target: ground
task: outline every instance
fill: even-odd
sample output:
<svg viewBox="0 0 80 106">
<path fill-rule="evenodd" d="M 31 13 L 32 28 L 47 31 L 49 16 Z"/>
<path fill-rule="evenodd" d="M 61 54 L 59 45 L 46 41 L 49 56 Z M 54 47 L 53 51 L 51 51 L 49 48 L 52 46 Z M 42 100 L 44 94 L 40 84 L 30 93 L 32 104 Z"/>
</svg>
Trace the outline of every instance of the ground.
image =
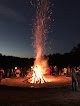
<svg viewBox="0 0 80 106">
<path fill-rule="evenodd" d="M 44 106 L 59 105 L 71 105 L 69 106 L 73 105 L 71 106 L 76 105 L 80 105 L 80 84 L 78 87 L 78 91 L 74 92 L 75 91 L 72 91 L 71 85 L 59 87 L 49 88 L 33 88 L 17 87 L 7 87 L 4 85 L 0 85 L 0 106 L 6 106 L 4 105 L 11 106 L 35 106 L 33 105 L 38 106 Z M 80 80 L 79 75 L 77 78 L 79 83 L 80 83 Z"/>
</svg>

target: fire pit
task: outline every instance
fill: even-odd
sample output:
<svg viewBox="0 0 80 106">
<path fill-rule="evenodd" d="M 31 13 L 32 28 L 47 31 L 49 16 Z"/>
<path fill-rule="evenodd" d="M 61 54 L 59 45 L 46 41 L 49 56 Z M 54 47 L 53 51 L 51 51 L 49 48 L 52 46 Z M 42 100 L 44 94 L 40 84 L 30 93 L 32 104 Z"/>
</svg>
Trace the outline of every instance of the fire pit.
<svg viewBox="0 0 80 106">
<path fill-rule="evenodd" d="M 3 85 L 16 87 L 20 87 L 33 88 L 47 88 L 58 87 L 62 86 L 71 85 L 71 81 L 72 83 L 71 78 L 72 77 L 60 76 L 55 76 L 45 75 L 44 77 L 46 78 L 44 79 L 48 81 L 44 83 L 40 83 L 36 84 L 27 82 L 27 79 L 29 79 L 29 77 L 19 78 L 10 78 L 2 79 L 0 86 L 1 85 Z"/>
</svg>

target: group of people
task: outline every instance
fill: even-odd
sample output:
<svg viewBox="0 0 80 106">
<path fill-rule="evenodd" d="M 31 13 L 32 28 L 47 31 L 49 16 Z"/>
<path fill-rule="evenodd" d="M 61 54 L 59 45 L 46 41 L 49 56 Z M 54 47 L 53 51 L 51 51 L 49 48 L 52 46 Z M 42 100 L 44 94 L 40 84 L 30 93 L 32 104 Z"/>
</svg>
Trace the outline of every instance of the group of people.
<svg viewBox="0 0 80 106">
<path fill-rule="evenodd" d="M 55 75 L 55 76 L 59 75 L 63 75 L 72 77 L 72 90 L 75 90 L 76 91 L 78 87 L 78 82 L 76 76 L 76 74 L 80 74 L 80 66 L 78 67 L 74 67 L 70 68 L 69 66 L 66 68 L 58 69 L 58 67 L 56 66 L 50 66 L 48 69 L 47 74 L 50 75 Z M 24 78 L 25 74 L 27 77 L 29 73 L 30 74 L 31 70 L 30 72 L 30 68 L 28 72 L 26 69 L 26 68 L 25 66 L 24 71 L 22 68 L 16 69 L 13 70 L 14 69 L 9 70 L 11 69 L 8 69 L 4 71 L 1 67 L 0 70 L 0 81 L 1 83 L 1 79 L 4 78 L 8 78 L 13 76 L 14 77 L 19 78 L 17 77 L 22 77 L 23 76 Z M 29 75 L 29 76 L 30 76 L 31 75 Z"/>
<path fill-rule="evenodd" d="M 72 77 L 72 89 L 73 91 L 77 91 L 78 89 L 78 83 L 76 75 L 80 75 L 80 66 L 78 67 L 75 66 L 71 68 L 69 66 L 66 68 L 58 69 L 57 66 L 52 66 L 54 67 L 50 66 L 48 69 L 48 75 L 56 75 L 54 76 L 59 75 L 63 75 Z"/>
<path fill-rule="evenodd" d="M 47 74 L 50 75 L 59 75 L 72 76 L 72 71 L 73 67 L 71 68 L 70 69 L 69 64 L 67 68 L 63 67 L 65 68 L 59 68 L 55 65 L 56 66 L 50 66 L 48 69 Z M 78 74 L 80 74 L 80 65 L 79 67 L 75 67 L 75 72 Z"/>
<path fill-rule="evenodd" d="M 5 69 L 5 70 L 2 68 L 0 68 L 0 83 L 2 78 L 6 78 L 17 77 L 15 78 L 21 77 L 25 77 L 23 76 L 27 75 L 27 71 L 26 67 L 22 68 L 17 69 L 19 68 L 13 69 Z"/>
</svg>

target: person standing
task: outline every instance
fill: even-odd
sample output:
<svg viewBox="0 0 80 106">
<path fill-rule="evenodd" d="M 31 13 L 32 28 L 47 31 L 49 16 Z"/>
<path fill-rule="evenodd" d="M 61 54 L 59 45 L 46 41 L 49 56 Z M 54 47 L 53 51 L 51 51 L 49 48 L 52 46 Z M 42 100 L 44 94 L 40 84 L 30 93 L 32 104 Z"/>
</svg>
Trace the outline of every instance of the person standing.
<svg viewBox="0 0 80 106">
<path fill-rule="evenodd" d="M 67 76 L 67 68 L 64 68 L 64 75 Z"/>
<path fill-rule="evenodd" d="M 2 78 L 3 78 L 4 71 L 1 67 L 0 70 L 0 83 Z"/>
<path fill-rule="evenodd" d="M 20 69 L 18 69 L 15 71 L 16 77 L 17 78 L 21 77 L 20 76 L 20 72 L 21 74 Z"/>
<path fill-rule="evenodd" d="M 59 75 L 61 75 L 61 69 L 59 69 Z"/>
<path fill-rule="evenodd" d="M 77 91 L 78 87 L 78 84 L 76 76 L 76 69 L 74 68 L 72 68 L 72 89 L 73 91 Z"/>
<path fill-rule="evenodd" d="M 51 71 L 51 67 L 49 67 L 48 70 L 48 75 L 50 75 Z"/>
<path fill-rule="evenodd" d="M 55 76 L 58 74 L 58 69 L 56 65 L 54 68 Z"/>
<path fill-rule="evenodd" d="M 10 76 L 10 69 L 7 69 L 7 78 L 11 77 Z"/>
<path fill-rule="evenodd" d="M 70 68 L 68 64 L 67 71 L 67 73 L 70 77 L 71 73 Z"/>
<path fill-rule="evenodd" d="M 15 70 L 11 69 L 11 77 L 14 77 L 14 71 Z"/>
</svg>

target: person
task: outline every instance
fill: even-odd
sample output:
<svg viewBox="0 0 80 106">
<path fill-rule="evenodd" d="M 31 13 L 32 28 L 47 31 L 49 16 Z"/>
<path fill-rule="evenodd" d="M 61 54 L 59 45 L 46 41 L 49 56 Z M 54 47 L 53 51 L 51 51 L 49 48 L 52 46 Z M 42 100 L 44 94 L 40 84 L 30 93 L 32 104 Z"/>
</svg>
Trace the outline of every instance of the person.
<svg viewBox="0 0 80 106">
<path fill-rule="evenodd" d="M 64 68 L 64 75 L 67 76 L 67 68 Z"/>
<path fill-rule="evenodd" d="M 2 78 L 3 77 L 4 71 L 1 67 L 0 70 L 0 83 Z"/>
<path fill-rule="evenodd" d="M 5 70 L 7 71 L 7 78 L 9 78 L 10 74 L 10 69 Z"/>
<path fill-rule="evenodd" d="M 17 78 L 21 77 L 20 76 L 20 72 L 21 74 L 20 69 L 18 69 L 15 71 L 16 77 Z"/>
<path fill-rule="evenodd" d="M 24 76 L 22 74 L 22 66 L 20 69 L 21 74 L 20 72 L 20 77 Z"/>
<path fill-rule="evenodd" d="M 70 77 L 71 73 L 70 68 L 68 64 L 67 71 L 67 73 Z"/>
<path fill-rule="evenodd" d="M 58 69 L 56 65 L 55 64 L 54 70 L 56 76 L 58 73 Z"/>
<path fill-rule="evenodd" d="M 14 77 L 14 71 L 15 70 L 11 69 L 11 77 Z"/>
<path fill-rule="evenodd" d="M 48 70 L 48 75 L 50 75 L 51 69 L 51 67 L 49 67 Z"/>
<path fill-rule="evenodd" d="M 77 91 L 78 87 L 78 84 L 76 76 L 76 74 L 75 70 L 76 72 L 75 68 L 72 68 L 72 89 L 73 91 Z"/>
<path fill-rule="evenodd" d="M 50 66 L 50 75 L 52 75 L 52 66 Z"/>
<path fill-rule="evenodd" d="M 61 75 L 61 69 L 59 69 L 59 75 Z"/>
</svg>

